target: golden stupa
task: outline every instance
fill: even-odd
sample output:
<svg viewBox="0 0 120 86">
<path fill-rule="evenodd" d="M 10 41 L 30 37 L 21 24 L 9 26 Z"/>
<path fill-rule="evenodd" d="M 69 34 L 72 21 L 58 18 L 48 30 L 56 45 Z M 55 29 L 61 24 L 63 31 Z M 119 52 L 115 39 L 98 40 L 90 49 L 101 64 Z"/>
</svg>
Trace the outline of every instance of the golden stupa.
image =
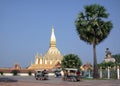
<svg viewBox="0 0 120 86">
<path fill-rule="evenodd" d="M 42 54 L 38 55 L 38 52 L 35 57 L 35 62 L 28 67 L 28 69 L 51 69 L 55 68 L 55 65 L 59 63 L 61 63 L 61 61 L 63 58 L 63 57 L 58 49 L 57 50 L 56 43 L 56 38 L 54 32 L 54 27 L 52 27 L 52 31 L 50 41 L 50 45 L 48 50 L 44 56 L 40 55 Z"/>
</svg>

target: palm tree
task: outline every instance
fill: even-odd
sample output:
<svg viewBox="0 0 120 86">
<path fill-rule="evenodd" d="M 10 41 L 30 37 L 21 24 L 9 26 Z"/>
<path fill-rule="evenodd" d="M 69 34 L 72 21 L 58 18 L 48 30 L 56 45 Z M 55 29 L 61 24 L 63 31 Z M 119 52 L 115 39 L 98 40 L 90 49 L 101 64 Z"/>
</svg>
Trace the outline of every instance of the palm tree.
<svg viewBox="0 0 120 86">
<path fill-rule="evenodd" d="M 66 68 L 75 68 L 79 69 L 82 64 L 82 63 L 79 57 L 77 56 L 79 55 L 71 54 L 67 54 L 69 55 L 65 55 L 62 61 L 61 65 L 63 69 Z"/>
<path fill-rule="evenodd" d="M 107 16 L 110 14 L 106 13 L 106 9 L 104 7 L 97 4 L 92 4 L 94 5 L 89 5 L 84 7 L 85 11 L 86 12 L 81 12 L 79 13 L 77 18 L 75 22 L 76 30 L 81 40 L 82 40 L 92 45 L 93 45 L 94 63 L 93 62 L 94 68 L 94 72 L 93 77 L 95 78 L 99 78 L 98 71 L 97 61 L 96 54 L 96 45 L 97 45 L 102 42 L 106 37 L 107 39 L 107 37 L 111 30 L 113 26 L 111 22 L 112 21 L 108 21 L 105 19 L 109 17 Z"/>
</svg>

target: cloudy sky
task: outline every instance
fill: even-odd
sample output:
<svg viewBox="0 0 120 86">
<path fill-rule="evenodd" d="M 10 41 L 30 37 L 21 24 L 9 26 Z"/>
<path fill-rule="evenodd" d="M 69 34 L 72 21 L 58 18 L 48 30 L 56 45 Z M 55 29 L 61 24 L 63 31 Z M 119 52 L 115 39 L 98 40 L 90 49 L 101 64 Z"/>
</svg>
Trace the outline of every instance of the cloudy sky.
<svg viewBox="0 0 120 86">
<path fill-rule="evenodd" d="M 105 57 L 105 49 L 109 47 L 112 54 L 116 54 L 120 53 L 120 40 L 119 36 L 120 32 L 120 10 L 119 12 L 120 5 L 120 1 L 118 0 L 112 1 L 114 0 L 0 0 L 0 67 L 12 67 L 16 63 L 20 64 L 21 67 L 28 67 L 32 61 L 34 63 L 34 59 L 37 52 L 40 54 L 44 55 L 47 51 L 49 47 L 49 43 L 50 39 L 52 25 L 54 26 L 56 39 L 57 39 L 57 47 L 60 51 L 62 55 L 64 55 L 72 53 L 76 54 L 79 56 L 83 63 L 89 62 L 93 63 L 93 50 L 92 45 L 90 45 L 80 40 L 76 31 L 75 25 L 75 21 L 79 12 L 83 12 L 84 10 L 84 6 L 87 5 L 95 4 L 99 4 L 105 7 L 106 8 L 108 13 L 110 14 L 108 20 L 111 20 L 114 26 L 108 38 L 101 43 L 97 46 L 97 59 L 98 63 L 102 62 Z"/>
</svg>

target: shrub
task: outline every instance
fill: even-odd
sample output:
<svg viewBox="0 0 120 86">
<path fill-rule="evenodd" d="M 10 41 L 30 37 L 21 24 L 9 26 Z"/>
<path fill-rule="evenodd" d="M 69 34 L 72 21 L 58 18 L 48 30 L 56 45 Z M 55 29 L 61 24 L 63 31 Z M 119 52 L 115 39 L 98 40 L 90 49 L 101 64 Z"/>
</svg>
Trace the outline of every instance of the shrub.
<svg viewBox="0 0 120 86">
<path fill-rule="evenodd" d="M 32 74 L 32 72 L 30 71 L 28 73 L 30 77 Z"/>
<path fill-rule="evenodd" d="M 20 70 L 12 70 L 12 72 L 14 76 L 18 75 L 19 71 Z"/>
<path fill-rule="evenodd" d="M 3 75 L 3 72 L 0 72 L 1 75 Z"/>
</svg>

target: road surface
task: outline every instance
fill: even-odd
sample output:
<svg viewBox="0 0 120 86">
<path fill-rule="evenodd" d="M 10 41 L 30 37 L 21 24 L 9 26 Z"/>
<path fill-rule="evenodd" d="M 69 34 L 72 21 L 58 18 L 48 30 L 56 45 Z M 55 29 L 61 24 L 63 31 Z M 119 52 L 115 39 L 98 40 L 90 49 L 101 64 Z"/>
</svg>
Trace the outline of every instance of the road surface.
<svg viewBox="0 0 120 86">
<path fill-rule="evenodd" d="M 79 82 L 75 82 L 63 81 L 62 78 L 56 78 L 51 76 L 50 78 L 49 76 L 49 80 L 37 80 L 33 77 L 35 76 L 0 76 L 0 86 L 120 86 L 120 80 L 83 80 Z"/>
</svg>

